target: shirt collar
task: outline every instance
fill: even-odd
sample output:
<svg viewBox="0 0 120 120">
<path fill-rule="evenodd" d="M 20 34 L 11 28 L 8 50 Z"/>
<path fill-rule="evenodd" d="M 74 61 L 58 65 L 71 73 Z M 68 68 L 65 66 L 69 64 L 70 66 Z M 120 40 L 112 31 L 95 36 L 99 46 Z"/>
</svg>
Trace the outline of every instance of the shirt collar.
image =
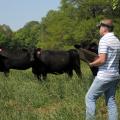
<svg viewBox="0 0 120 120">
<path fill-rule="evenodd" d="M 114 36 L 114 32 L 110 32 L 108 33 L 106 33 L 103 37 L 102 35 L 101 39 L 105 39 L 103 38 Z"/>
<path fill-rule="evenodd" d="M 107 37 L 115 35 L 114 34 L 114 32 L 110 32 L 106 34 L 102 37 Z"/>
</svg>

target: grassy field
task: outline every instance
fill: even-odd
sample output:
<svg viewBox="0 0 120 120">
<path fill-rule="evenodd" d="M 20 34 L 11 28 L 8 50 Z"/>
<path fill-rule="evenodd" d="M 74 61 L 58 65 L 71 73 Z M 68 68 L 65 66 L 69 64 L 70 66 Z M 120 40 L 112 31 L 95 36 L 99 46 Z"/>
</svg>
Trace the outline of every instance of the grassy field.
<svg viewBox="0 0 120 120">
<path fill-rule="evenodd" d="M 63 74 L 64 75 L 50 75 L 49 73 L 47 80 L 41 82 L 36 79 L 31 72 L 31 70 L 22 71 L 18 71 L 12 70 L 8 78 L 5 78 L 3 74 L 1 72 L 0 75 L 0 120 L 84 120 L 85 118 L 85 105 L 84 101 L 85 95 L 90 85 L 93 78 L 89 69 L 86 65 L 87 64 L 82 64 L 82 67 L 83 79 L 78 79 L 75 73 L 72 79 L 69 79 L 67 75 Z M 103 97 L 101 97 L 97 102 L 97 108 L 96 115 L 98 120 L 107 120 L 107 113 Z M 117 103 L 119 107 L 120 107 L 120 92 L 120 88 L 118 88 L 116 98 L 117 96 Z M 120 112 L 120 108 L 119 109 L 119 114 Z"/>
</svg>

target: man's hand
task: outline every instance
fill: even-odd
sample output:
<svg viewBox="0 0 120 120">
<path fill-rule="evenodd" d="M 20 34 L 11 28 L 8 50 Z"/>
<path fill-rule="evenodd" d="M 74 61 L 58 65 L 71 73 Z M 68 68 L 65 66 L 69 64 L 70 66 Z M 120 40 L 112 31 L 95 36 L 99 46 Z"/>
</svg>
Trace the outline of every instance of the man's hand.
<svg viewBox="0 0 120 120">
<path fill-rule="evenodd" d="M 107 58 L 107 54 L 103 53 L 100 53 L 99 55 L 93 62 L 89 63 L 89 66 L 92 66 L 90 67 L 95 66 L 99 66 L 105 63 L 105 62 Z"/>
</svg>

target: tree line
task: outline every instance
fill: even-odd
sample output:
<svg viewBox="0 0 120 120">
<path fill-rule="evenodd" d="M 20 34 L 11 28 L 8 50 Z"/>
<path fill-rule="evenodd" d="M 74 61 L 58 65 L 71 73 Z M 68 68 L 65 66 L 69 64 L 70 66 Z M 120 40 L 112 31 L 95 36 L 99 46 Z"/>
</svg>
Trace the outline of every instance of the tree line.
<svg viewBox="0 0 120 120">
<path fill-rule="evenodd" d="M 74 44 L 82 42 L 90 43 L 94 41 L 98 41 L 100 36 L 99 35 L 96 25 L 101 19 L 106 18 L 111 18 L 114 20 L 115 26 L 115 33 L 119 38 L 120 36 L 120 0 L 68 0 L 61 0 L 58 10 L 50 10 L 45 17 L 43 17 L 41 21 L 31 21 L 27 23 L 26 23 L 24 27 L 14 32 L 12 31 L 10 27 L 4 24 L 5 25 L 0 25 L 0 46 L 12 49 L 17 49 L 23 47 L 37 47 L 53 49 L 67 49 L 72 48 Z"/>
</svg>

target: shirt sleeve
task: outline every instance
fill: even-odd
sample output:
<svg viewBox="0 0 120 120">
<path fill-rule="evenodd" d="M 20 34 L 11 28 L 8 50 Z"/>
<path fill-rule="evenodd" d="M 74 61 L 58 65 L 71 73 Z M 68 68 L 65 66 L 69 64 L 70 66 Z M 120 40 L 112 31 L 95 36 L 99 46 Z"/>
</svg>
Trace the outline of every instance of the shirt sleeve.
<svg viewBox="0 0 120 120">
<path fill-rule="evenodd" d="M 99 55 L 101 53 L 106 53 L 107 55 L 108 51 L 108 46 L 106 42 L 102 40 L 100 40 L 99 45 L 98 51 Z"/>
</svg>

